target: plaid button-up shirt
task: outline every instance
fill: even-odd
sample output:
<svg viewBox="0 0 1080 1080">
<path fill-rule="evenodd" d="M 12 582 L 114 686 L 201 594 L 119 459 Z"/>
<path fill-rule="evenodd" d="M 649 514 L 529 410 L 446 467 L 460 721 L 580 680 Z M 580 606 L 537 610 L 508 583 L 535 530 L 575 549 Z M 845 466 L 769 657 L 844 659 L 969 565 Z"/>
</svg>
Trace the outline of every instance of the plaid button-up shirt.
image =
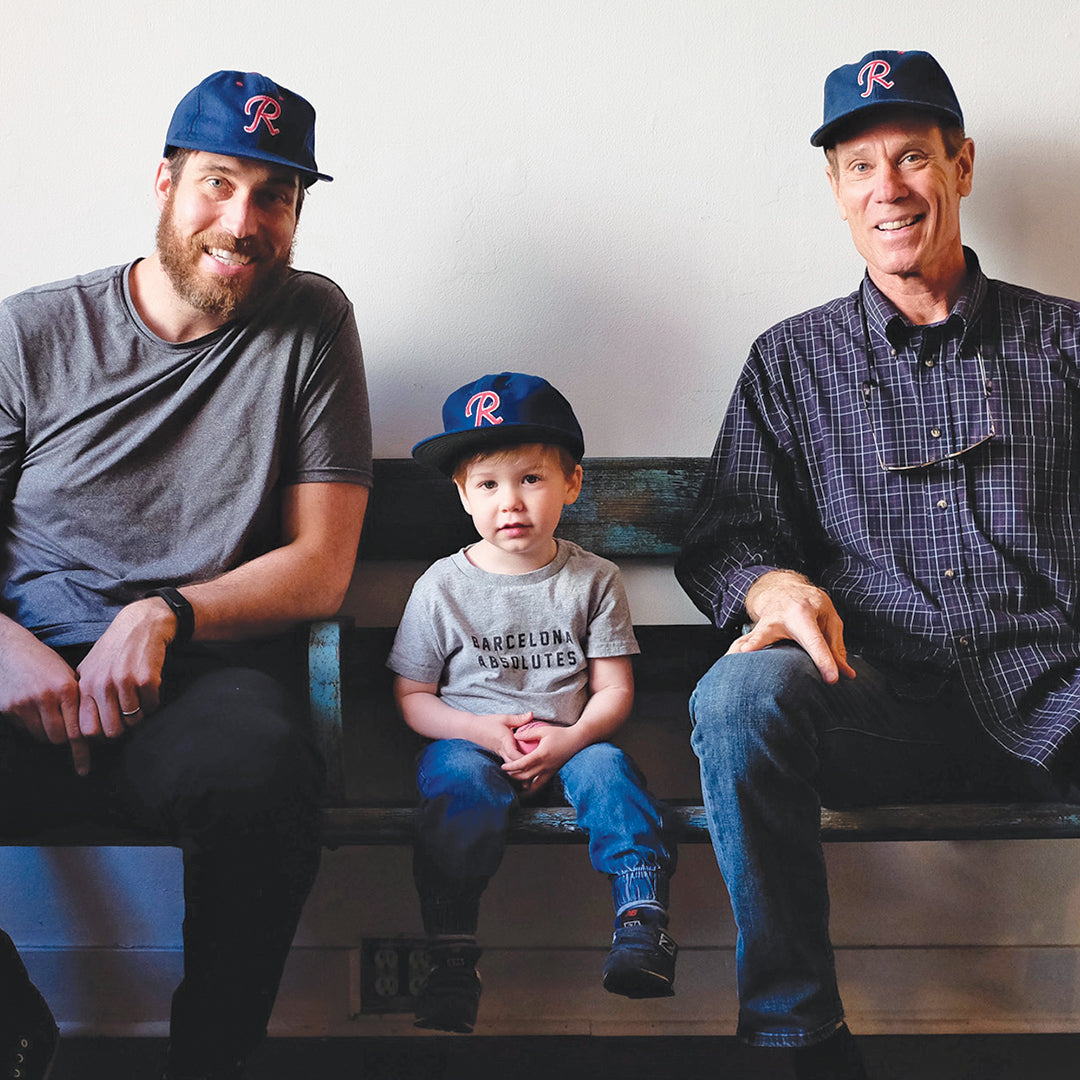
<svg viewBox="0 0 1080 1080">
<path fill-rule="evenodd" d="M 755 341 L 723 425 L 676 574 L 693 601 L 721 627 L 735 629 L 745 620 L 744 599 L 750 584 L 769 568 L 800 570 L 829 594 L 844 622 L 848 650 L 904 668 L 907 681 L 931 694 L 957 673 L 990 735 L 1019 757 L 1049 766 L 1080 723 L 1080 304 L 987 279 L 968 249 L 969 287 L 944 323 L 925 328 L 907 323 L 866 276 L 858 292 L 778 324 Z"/>
</svg>

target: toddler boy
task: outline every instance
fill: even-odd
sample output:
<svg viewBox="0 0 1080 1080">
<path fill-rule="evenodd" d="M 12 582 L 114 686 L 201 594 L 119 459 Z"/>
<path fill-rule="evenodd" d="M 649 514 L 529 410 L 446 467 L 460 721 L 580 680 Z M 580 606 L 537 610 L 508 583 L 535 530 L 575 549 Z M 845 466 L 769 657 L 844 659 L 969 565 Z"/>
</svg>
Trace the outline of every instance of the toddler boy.
<svg viewBox="0 0 1080 1080">
<path fill-rule="evenodd" d="M 395 696 L 406 724 L 431 741 L 420 756 L 417 773 L 422 812 L 413 868 L 431 960 L 430 977 L 416 1009 L 418 1027 L 471 1033 L 481 993 L 476 936 L 480 896 L 502 859 L 509 813 L 522 794 L 532 796 L 554 779 L 588 833 L 591 864 L 610 878 L 616 914 L 613 942 L 602 971 L 604 988 L 632 998 L 671 996 L 677 946 L 667 932 L 668 886 L 677 858 L 661 804 L 647 791 L 643 777 L 630 757 L 607 741 L 628 718 L 633 698 L 632 655 L 639 651 L 617 567 L 554 534 L 564 506 L 575 502 L 582 487 L 582 431 L 567 400 L 542 377 L 508 372 L 483 377 L 450 395 L 443 407 L 444 432 L 416 444 L 412 456 L 452 477 L 481 540 L 435 564 L 416 582 L 387 664 L 396 673 Z"/>
</svg>

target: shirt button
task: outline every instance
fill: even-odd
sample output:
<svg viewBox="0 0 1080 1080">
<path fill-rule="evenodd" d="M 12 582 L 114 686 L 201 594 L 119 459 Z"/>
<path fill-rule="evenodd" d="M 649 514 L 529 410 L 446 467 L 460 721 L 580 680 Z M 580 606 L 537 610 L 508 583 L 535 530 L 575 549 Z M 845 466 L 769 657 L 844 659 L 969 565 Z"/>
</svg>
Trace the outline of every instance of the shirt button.
<svg viewBox="0 0 1080 1080">
<path fill-rule="evenodd" d="M 943 499 L 939 499 L 936 505 L 939 509 L 943 509 L 947 508 L 947 501 Z"/>
<path fill-rule="evenodd" d="M 966 636 L 961 636 L 958 640 L 959 645 L 963 648 L 968 648 L 970 644 L 970 639 Z"/>
<path fill-rule="evenodd" d="M 923 361 L 926 368 L 933 368 L 935 365 L 935 361 L 930 358 Z"/>
<path fill-rule="evenodd" d="M 941 429 L 935 427 L 930 430 L 930 434 L 935 438 L 939 438 L 941 435 Z"/>
<path fill-rule="evenodd" d="M 944 576 L 949 579 L 955 578 L 956 572 L 954 568 L 949 568 L 944 571 Z"/>
</svg>

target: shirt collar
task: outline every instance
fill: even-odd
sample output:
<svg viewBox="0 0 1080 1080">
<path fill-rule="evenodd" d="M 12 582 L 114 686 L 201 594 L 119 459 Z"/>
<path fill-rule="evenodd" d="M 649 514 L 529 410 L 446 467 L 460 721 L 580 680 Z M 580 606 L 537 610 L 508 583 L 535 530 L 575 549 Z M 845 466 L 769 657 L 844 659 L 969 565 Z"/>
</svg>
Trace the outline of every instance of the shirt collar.
<svg viewBox="0 0 1080 1080">
<path fill-rule="evenodd" d="M 867 271 L 862 284 L 862 298 L 869 328 L 877 335 L 885 338 L 895 350 L 907 345 L 912 336 L 922 332 L 923 327 L 913 324 L 902 315 L 873 282 Z M 987 279 L 981 269 L 977 255 L 972 249 L 965 247 L 964 252 L 968 272 L 964 290 L 953 306 L 944 325 L 946 333 L 963 341 L 970 329 L 978 323 L 987 291 Z"/>
</svg>

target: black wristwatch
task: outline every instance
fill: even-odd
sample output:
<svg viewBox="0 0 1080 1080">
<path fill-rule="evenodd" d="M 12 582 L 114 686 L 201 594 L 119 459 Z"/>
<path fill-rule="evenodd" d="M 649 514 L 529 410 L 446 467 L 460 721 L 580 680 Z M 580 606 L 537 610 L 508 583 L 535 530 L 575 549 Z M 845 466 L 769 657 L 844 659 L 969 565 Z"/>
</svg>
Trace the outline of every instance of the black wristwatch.
<svg viewBox="0 0 1080 1080">
<path fill-rule="evenodd" d="M 194 611 L 192 606 L 179 590 L 173 587 L 161 587 L 151 591 L 146 597 L 160 597 L 167 603 L 177 617 L 177 632 L 172 644 L 184 644 L 192 639 L 195 627 Z"/>
</svg>

